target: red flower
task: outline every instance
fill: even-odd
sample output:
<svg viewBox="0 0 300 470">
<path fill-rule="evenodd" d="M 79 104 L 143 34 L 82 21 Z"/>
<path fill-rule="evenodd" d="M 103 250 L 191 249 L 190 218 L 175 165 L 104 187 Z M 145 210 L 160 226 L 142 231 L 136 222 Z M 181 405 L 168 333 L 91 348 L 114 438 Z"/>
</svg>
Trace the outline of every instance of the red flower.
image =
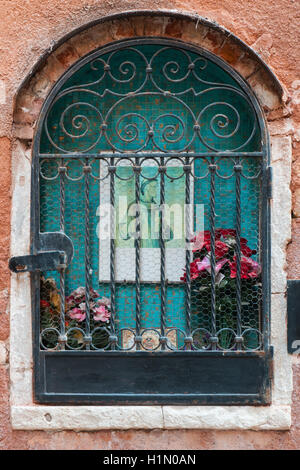
<svg viewBox="0 0 300 470">
<path fill-rule="evenodd" d="M 93 299 L 97 299 L 95 298 L 99 297 L 99 295 L 97 291 L 96 291 L 92 288 L 90 288 L 90 297 Z"/>
<path fill-rule="evenodd" d="M 227 254 L 229 248 L 226 243 L 226 239 L 231 238 L 236 238 L 236 229 L 216 229 L 215 234 L 215 252 L 217 260 Z M 193 244 L 193 252 L 200 251 L 204 248 L 209 252 L 211 251 L 211 240 L 210 233 L 207 229 L 206 231 L 198 233 L 192 240 Z M 240 241 L 241 251 L 244 256 L 249 257 L 257 252 L 253 250 L 247 246 L 248 240 L 245 238 L 240 237 Z M 220 241 L 222 237 L 223 241 Z"/>
<path fill-rule="evenodd" d="M 211 251 L 211 239 L 210 232 L 207 230 L 203 232 L 199 232 L 192 240 L 193 246 L 193 252 L 200 251 L 204 248 L 209 252 Z M 216 233 L 215 250 L 215 254 L 217 259 L 221 258 L 227 253 L 229 248 L 228 247 L 225 243 L 219 240 L 221 236 L 220 229 L 219 232 L 217 230 Z"/>
<path fill-rule="evenodd" d="M 227 245 L 223 242 L 218 240 L 215 243 L 215 254 L 217 259 L 220 258 L 221 258 L 225 255 L 226 255 L 229 249 Z"/>
<path fill-rule="evenodd" d="M 198 278 L 199 276 L 199 272 L 197 263 L 200 262 L 200 258 L 195 258 L 190 264 L 190 276 L 191 280 L 194 280 Z M 184 275 L 179 279 L 181 280 L 185 282 L 186 282 L 186 272 L 184 272 Z"/>
<path fill-rule="evenodd" d="M 191 240 L 191 243 L 193 243 L 193 249 L 192 247 L 193 252 L 200 251 L 201 251 L 204 246 L 208 243 L 210 242 L 210 232 L 207 230 L 203 232 L 198 232 L 196 236 Z"/>
<path fill-rule="evenodd" d="M 240 238 L 240 242 L 241 250 L 242 254 L 247 257 L 250 257 L 251 255 L 256 253 L 256 250 L 254 250 L 250 249 L 247 245 L 247 239 L 243 238 Z"/>
<path fill-rule="evenodd" d="M 44 300 L 41 300 L 40 302 L 40 306 L 43 308 L 45 308 L 50 307 L 50 303 Z"/>
<path fill-rule="evenodd" d="M 259 263 L 255 261 L 250 258 L 242 256 L 241 259 L 241 278 L 243 279 L 256 278 L 261 272 L 261 267 Z M 236 278 L 237 270 L 236 256 L 233 257 L 234 261 L 229 263 L 230 265 L 231 270 L 230 277 L 232 278 Z"/>
<path fill-rule="evenodd" d="M 226 238 L 231 237 L 235 238 L 236 234 L 236 230 L 234 229 L 216 229 L 215 235 L 216 233 L 216 239 L 220 239 L 221 237 Z"/>
<path fill-rule="evenodd" d="M 236 230 L 219 228 L 215 230 L 215 245 L 216 273 L 228 262 L 231 270 L 230 277 L 235 279 L 236 275 Z M 191 239 L 193 252 L 201 252 L 201 259 L 197 258 L 190 263 L 190 275 L 191 281 L 203 276 L 206 271 L 210 273 L 211 236 L 209 229 L 198 233 Z M 257 252 L 247 246 L 248 241 L 246 238 L 240 237 L 240 248 L 242 256 L 241 263 L 241 278 L 246 279 L 258 277 L 261 271 L 260 264 L 250 258 L 250 257 Z M 228 255 L 230 248 L 235 254 L 232 260 L 228 259 Z M 186 273 L 181 278 L 181 280 L 186 282 Z"/>
<path fill-rule="evenodd" d="M 223 242 L 219 240 L 216 240 L 215 243 L 215 255 L 217 259 L 219 259 L 223 257 L 227 253 L 229 249 L 227 245 Z M 209 242 L 205 244 L 205 247 L 209 253 L 211 250 L 211 246 L 210 242 Z"/>
<path fill-rule="evenodd" d="M 199 276 L 199 272 L 197 264 L 200 260 L 201 259 L 197 258 L 191 262 L 190 266 L 190 270 L 191 280 L 197 279 Z"/>
</svg>

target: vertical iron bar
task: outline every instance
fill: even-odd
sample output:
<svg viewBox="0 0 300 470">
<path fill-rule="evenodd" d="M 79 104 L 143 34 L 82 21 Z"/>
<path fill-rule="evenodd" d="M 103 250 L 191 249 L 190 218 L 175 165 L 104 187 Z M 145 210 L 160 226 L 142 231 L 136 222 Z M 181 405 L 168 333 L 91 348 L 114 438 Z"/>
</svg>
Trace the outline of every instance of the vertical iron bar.
<svg viewBox="0 0 300 470">
<path fill-rule="evenodd" d="M 111 210 L 110 219 L 111 223 L 110 232 L 110 286 L 111 308 L 111 315 L 110 319 L 111 331 L 111 335 L 115 337 L 115 319 L 116 315 L 115 308 L 116 290 L 115 281 L 115 165 L 114 167 L 115 161 L 114 157 L 111 157 L 109 170 L 110 172 L 110 206 Z M 114 350 L 115 348 L 115 342 L 111 342 L 111 349 Z"/>
<path fill-rule="evenodd" d="M 235 181 L 236 203 L 236 297 L 237 331 L 237 349 L 240 350 L 241 348 L 241 335 L 242 331 L 241 326 L 241 244 L 240 240 L 241 236 L 241 171 L 242 167 L 241 164 L 239 157 L 234 167 L 235 173 Z"/>
<path fill-rule="evenodd" d="M 262 266 L 262 300 L 261 304 L 262 314 L 262 322 L 260 325 L 263 335 L 263 350 L 268 351 L 270 347 L 270 310 L 271 288 L 270 282 L 271 276 L 271 232 L 270 228 L 271 214 L 270 200 L 268 199 L 269 187 L 268 174 L 267 169 L 270 164 L 270 144 L 268 135 L 265 131 L 265 137 L 266 141 L 263 145 L 262 149 L 263 153 L 262 170 L 259 181 L 260 185 L 260 202 L 259 207 L 261 208 L 260 212 L 261 216 L 259 226 L 259 260 Z"/>
<path fill-rule="evenodd" d="M 134 243 L 135 247 L 135 280 L 136 302 L 136 350 L 140 350 L 141 340 L 141 304 L 140 281 L 140 259 L 141 237 L 141 233 L 140 206 L 140 173 L 141 169 L 139 165 L 139 160 L 137 156 L 135 159 L 135 164 L 134 168 L 135 172 L 135 192 L 136 214 L 136 230 Z"/>
<path fill-rule="evenodd" d="M 215 176 L 216 170 L 215 157 L 211 157 L 211 164 L 209 165 L 210 175 L 210 237 L 211 251 L 210 255 L 211 275 L 211 322 L 212 344 L 212 350 L 216 350 L 217 345 L 216 332 L 216 272 L 215 242 Z"/>
<path fill-rule="evenodd" d="M 166 315 L 166 293 L 165 270 L 166 259 L 165 254 L 165 238 L 164 240 L 165 232 L 165 176 L 164 157 L 160 157 L 160 209 L 159 216 L 160 214 L 159 227 L 160 250 L 161 258 L 161 316 L 160 321 L 161 333 L 161 337 L 164 339 L 161 343 L 161 349 L 165 351 L 165 345 Z"/>
<path fill-rule="evenodd" d="M 65 327 L 65 267 L 62 267 L 59 272 L 60 280 L 60 288 L 59 292 L 60 298 L 60 333 L 59 337 L 60 349 L 64 350 L 67 342 Z M 62 159 L 61 158 L 59 170 L 60 180 L 60 231 L 63 232 L 65 231 L 65 180 L 66 168 Z"/>
<path fill-rule="evenodd" d="M 88 159 L 86 159 L 84 169 L 85 178 L 84 180 L 85 188 L 84 192 L 85 196 L 85 254 L 85 298 L 86 316 L 86 320 L 85 339 L 86 349 L 90 349 L 91 340 L 90 327 L 90 285 L 91 277 L 90 254 L 90 202 L 89 198 L 90 194 L 90 176 L 91 168 Z"/>
<path fill-rule="evenodd" d="M 191 349 L 191 290 L 191 275 L 190 271 L 191 255 L 191 251 L 188 247 L 186 250 L 186 299 L 185 303 L 186 307 L 186 322 L 187 332 L 186 345 L 186 349 Z M 190 217 L 190 203 L 191 199 L 190 190 L 190 175 L 191 171 L 190 164 L 190 158 L 186 156 L 184 169 L 185 173 L 185 233 L 186 243 L 189 247 L 191 234 L 190 227 L 191 222 Z"/>
<path fill-rule="evenodd" d="M 39 244 L 39 234 L 41 229 L 40 224 L 40 169 L 40 161 L 37 155 L 38 153 L 38 138 L 36 138 L 33 143 L 34 147 L 34 156 L 31 171 L 31 206 L 30 210 L 31 224 L 31 235 L 32 243 L 30 251 L 31 254 L 36 254 L 40 247 Z M 31 273 L 31 285 L 33 312 L 39 312 L 37 317 L 34 313 L 32 316 L 32 324 L 35 341 L 34 340 L 33 351 L 35 364 L 34 371 L 35 387 L 39 386 L 40 382 L 40 370 L 38 366 L 39 362 L 40 341 L 41 317 L 40 301 L 41 299 L 41 275 L 40 271 Z"/>
</svg>

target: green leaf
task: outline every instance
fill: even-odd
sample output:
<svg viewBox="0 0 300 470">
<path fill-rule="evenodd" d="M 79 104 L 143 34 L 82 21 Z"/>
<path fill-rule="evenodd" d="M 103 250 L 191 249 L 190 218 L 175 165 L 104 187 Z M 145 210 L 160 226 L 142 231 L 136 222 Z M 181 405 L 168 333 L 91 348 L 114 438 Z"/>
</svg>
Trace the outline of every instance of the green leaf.
<svg viewBox="0 0 300 470">
<path fill-rule="evenodd" d="M 227 279 L 224 279 L 220 282 L 219 287 L 220 288 L 224 288 L 228 283 Z"/>
</svg>

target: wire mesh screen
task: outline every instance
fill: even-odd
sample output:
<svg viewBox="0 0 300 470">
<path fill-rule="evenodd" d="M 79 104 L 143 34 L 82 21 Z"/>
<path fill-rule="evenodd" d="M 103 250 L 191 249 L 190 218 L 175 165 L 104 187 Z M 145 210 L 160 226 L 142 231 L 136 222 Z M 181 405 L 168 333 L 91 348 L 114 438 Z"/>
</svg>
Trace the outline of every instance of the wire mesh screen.
<svg viewBox="0 0 300 470">
<path fill-rule="evenodd" d="M 145 40 L 95 53 L 69 71 L 62 86 L 55 91 L 45 118 L 40 141 L 39 166 L 40 190 L 40 232 L 62 231 L 70 237 L 74 246 L 74 256 L 70 265 L 56 272 L 45 272 L 41 274 L 40 327 L 41 348 L 53 350 L 69 349 L 141 351 L 257 350 L 262 348 L 262 263 L 261 234 L 262 176 L 263 166 L 259 128 L 254 108 L 237 80 L 219 64 L 186 48 L 149 43 Z"/>
</svg>

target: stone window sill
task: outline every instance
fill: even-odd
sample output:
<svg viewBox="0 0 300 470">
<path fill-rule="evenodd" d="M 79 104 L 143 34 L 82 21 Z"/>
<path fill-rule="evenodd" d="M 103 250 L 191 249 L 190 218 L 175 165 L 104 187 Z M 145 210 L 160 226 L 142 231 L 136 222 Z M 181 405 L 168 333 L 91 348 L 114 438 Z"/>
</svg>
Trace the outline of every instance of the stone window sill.
<svg viewBox="0 0 300 470">
<path fill-rule="evenodd" d="M 56 430 L 93 431 L 107 429 L 113 430 L 138 429 L 194 429 L 229 430 L 288 430 L 291 425 L 291 406 L 278 406 L 274 405 L 263 407 L 246 406 L 244 407 L 236 406 L 153 406 L 47 406 L 31 405 L 33 406 L 12 406 L 11 411 L 12 428 L 18 430 Z"/>
</svg>

